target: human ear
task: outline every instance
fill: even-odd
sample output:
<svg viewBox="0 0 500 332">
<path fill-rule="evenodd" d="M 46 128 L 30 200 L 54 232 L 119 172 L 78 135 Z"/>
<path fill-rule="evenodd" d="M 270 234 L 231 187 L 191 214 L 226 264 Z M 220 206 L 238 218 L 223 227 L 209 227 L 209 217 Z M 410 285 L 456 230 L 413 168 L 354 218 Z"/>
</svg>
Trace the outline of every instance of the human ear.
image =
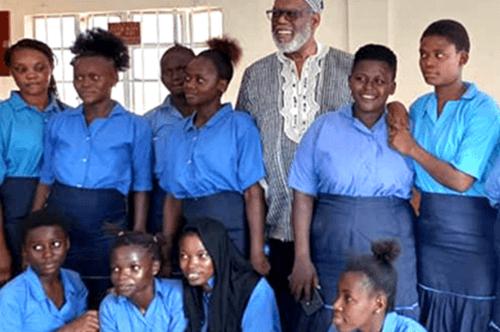
<svg viewBox="0 0 500 332">
<path fill-rule="evenodd" d="M 390 93 L 388 94 L 393 95 L 395 93 L 396 89 L 396 82 L 393 80 L 391 83 Z"/>
<path fill-rule="evenodd" d="M 70 241 L 68 237 L 66 240 L 66 250 L 67 252 L 70 248 Z"/>
<path fill-rule="evenodd" d="M 469 57 L 469 53 L 465 51 L 460 51 L 459 54 L 460 58 L 459 63 L 460 66 L 463 66 L 467 64 Z"/>
<path fill-rule="evenodd" d="M 155 276 L 159 273 L 160 269 L 160 262 L 156 260 L 154 262 L 153 260 L 153 265 L 152 269 L 153 273 L 153 276 Z"/>
<path fill-rule="evenodd" d="M 385 313 L 387 306 L 387 296 L 381 292 L 379 292 L 376 296 L 374 306 L 374 313 L 378 314 L 381 313 Z"/>
<path fill-rule="evenodd" d="M 319 13 L 313 13 L 312 16 L 312 26 L 313 32 L 319 26 L 321 19 L 321 17 Z"/>
<path fill-rule="evenodd" d="M 219 79 L 216 87 L 217 89 L 221 94 L 221 95 L 225 93 L 228 87 L 228 81 L 225 79 Z"/>
</svg>

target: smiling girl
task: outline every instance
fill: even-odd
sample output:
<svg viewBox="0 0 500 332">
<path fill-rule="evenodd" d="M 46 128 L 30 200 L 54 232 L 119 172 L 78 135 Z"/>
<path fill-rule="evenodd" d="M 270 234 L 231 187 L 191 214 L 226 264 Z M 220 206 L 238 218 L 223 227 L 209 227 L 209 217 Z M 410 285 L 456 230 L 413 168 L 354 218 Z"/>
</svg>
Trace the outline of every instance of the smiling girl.
<svg viewBox="0 0 500 332">
<path fill-rule="evenodd" d="M 43 150 L 43 134 L 46 123 L 50 117 L 66 108 L 57 98 L 57 91 L 53 74 L 55 58 L 51 49 L 45 44 L 39 41 L 31 39 L 24 39 L 11 46 L 4 54 L 4 61 L 19 89 L 11 92 L 10 98 L 0 103 L 0 284 L 8 280 L 12 274 L 20 273 L 21 229 L 21 219 L 30 212 L 33 198 L 40 174 Z"/>
<path fill-rule="evenodd" d="M 117 241 L 114 246 L 110 264 L 111 268 L 111 278 L 114 288 L 114 292 L 107 295 L 100 307 L 100 332 L 107 332 L 115 331 L 126 332 L 159 331 L 174 332 L 184 332 L 186 328 L 186 321 L 183 310 L 182 295 L 182 286 L 181 281 L 155 278 L 160 270 L 163 239 L 159 237 L 144 233 L 136 232 L 119 233 Z"/>
</svg>

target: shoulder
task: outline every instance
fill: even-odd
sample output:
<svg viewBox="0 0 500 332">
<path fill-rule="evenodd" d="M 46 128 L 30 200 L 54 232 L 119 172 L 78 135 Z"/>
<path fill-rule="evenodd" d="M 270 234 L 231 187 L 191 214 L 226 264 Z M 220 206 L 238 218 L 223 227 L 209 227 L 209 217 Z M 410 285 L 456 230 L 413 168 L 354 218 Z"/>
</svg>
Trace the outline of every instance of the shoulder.
<svg viewBox="0 0 500 332">
<path fill-rule="evenodd" d="M 260 73 L 265 74 L 265 70 L 268 70 L 278 63 L 277 53 L 275 52 L 256 61 L 246 68 L 246 72 L 254 74 L 255 73 Z"/>
<path fill-rule="evenodd" d="M 162 278 L 156 278 L 156 283 L 157 291 L 158 291 L 166 297 L 169 297 L 173 295 L 176 296 L 182 296 L 183 289 L 182 282 L 181 280 Z"/>
<path fill-rule="evenodd" d="M 483 91 L 478 89 L 475 85 L 471 84 L 469 89 L 473 90 L 469 99 L 470 99 L 471 109 L 475 110 L 478 114 L 478 115 L 490 117 L 499 117 L 499 112 L 498 105 L 494 99 L 489 95 Z"/>
<path fill-rule="evenodd" d="M 427 103 L 433 98 L 435 98 L 435 94 L 434 92 L 430 92 L 425 94 L 418 97 L 417 98 L 410 106 L 410 111 L 413 112 L 418 112 L 424 109 L 425 109 Z"/>
<path fill-rule="evenodd" d="M 392 312 L 392 313 L 387 314 L 384 324 L 383 332 L 427 332 L 427 330 L 417 322 L 410 318 Z"/>
<path fill-rule="evenodd" d="M 99 307 L 99 311 L 102 312 L 103 310 L 104 309 L 108 311 L 111 311 L 116 310 L 117 306 L 118 308 L 118 300 L 117 302 L 118 297 L 112 292 L 111 292 L 107 294 L 101 302 Z"/>
<path fill-rule="evenodd" d="M 328 47 L 328 53 L 327 51 L 326 57 L 327 61 L 333 61 L 337 62 L 342 63 L 349 66 L 349 70 L 352 63 L 354 57 L 353 55 L 349 53 L 332 47 Z"/>
<path fill-rule="evenodd" d="M 253 127 L 257 128 L 254 118 L 248 113 L 246 111 L 238 110 L 234 110 L 230 113 L 233 119 L 238 125 L 242 126 Z"/>
<path fill-rule="evenodd" d="M 27 275 L 27 272 L 24 272 L 9 282 L 0 289 L 0 306 L 9 303 L 15 302 L 19 304 L 26 299 L 26 295 L 28 292 L 30 285 L 30 281 Z"/>
<path fill-rule="evenodd" d="M 258 298 L 263 300 L 274 299 L 274 292 L 272 288 L 268 282 L 263 276 L 256 285 L 253 290 L 250 298 L 250 302 L 253 299 Z"/>
<path fill-rule="evenodd" d="M 81 278 L 80 274 L 75 271 L 67 269 L 61 268 L 61 274 L 63 277 L 65 281 L 65 283 L 69 284 L 78 292 L 84 292 L 86 291 L 86 287 Z"/>
</svg>

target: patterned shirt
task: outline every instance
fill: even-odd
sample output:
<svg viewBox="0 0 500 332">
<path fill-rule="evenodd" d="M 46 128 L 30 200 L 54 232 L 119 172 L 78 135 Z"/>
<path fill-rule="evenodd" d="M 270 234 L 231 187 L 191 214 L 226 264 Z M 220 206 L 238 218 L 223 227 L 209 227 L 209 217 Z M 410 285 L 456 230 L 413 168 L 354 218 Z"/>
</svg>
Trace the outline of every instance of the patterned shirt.
<svg viewBox="0 0 500 332">
<path fill-rule="evenodd" d="M 280 53 L 274 53 L 256 62 L 249 67 L 245 71 L 240 89 L 236 108 L 247 111 L 255 117 L 262 137 L 267 178 L 263 185 L 266 192 L 266 202 L 268 207 L 267 224 L 267 233 L 270 238 L 293 242 L 293 231 L 291 223 L 291 204 L 293 193 L 287 183 L 288 174 L 298 142 L 314 119 L 325 112 L 336 110 L 351 101 L 348 79 L 352 64 L 352 55 L 332 48 L 326 48 L 318 43 L 318 53 L 306 60 L 300 79 L 296 73 L 295 63 Z"/>
</svg>

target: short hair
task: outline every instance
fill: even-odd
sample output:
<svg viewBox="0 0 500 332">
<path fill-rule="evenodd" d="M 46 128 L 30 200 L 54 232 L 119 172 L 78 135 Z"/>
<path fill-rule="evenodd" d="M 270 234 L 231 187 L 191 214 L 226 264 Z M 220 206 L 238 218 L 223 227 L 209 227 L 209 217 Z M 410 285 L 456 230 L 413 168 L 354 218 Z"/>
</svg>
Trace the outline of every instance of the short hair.
<svg viewBox="0 0 500 332">
<path fill-rule="evenodd" d="M 470 40 L 467 31 L 464 26 L 460 23 L 456 21 L 449 19 L 445 19 L 443 20 L 439 20 L 430 24 L 424 31 L 420 40 L 421 41 L 428 36 L 440 36 L 446 38 L 448 42 L 453 43 L 458 51 L 470 52 Z"/>
<path fill-rule="evenodd" d="M 128 49 L 124 42 L 121 39 L 110 32 L 97 28 L 87 30 L 79 35 L 70 49 L 75 56 L 71 63 L 74 66 L 76 60 L 82 57 L 89 56 L 102 56 L 114 61 L 114 66 L 117 71 L 124 71 L 129 68 L 129 61 L 130 59 Z"/>
<path fill-rule="evenodd" d="M 357 272 L 361 273 L 367 277 L 373 290 L 382 292 L 386 294 L 388 299 L 387 311 L 391 311 L 394 309 L 396 292 L 397 278 L 397 272 L 394 266 L 394 262 L 400 253 L 400 247 L 396 239 L 376 241 L 371 244 L 371 249 L 373 254 L 367 254 L 360 256 L 353 256 L 348 262 L 344 274 L 348 272 Z"/>
<path fill-rule="evenodd" d="M 22 244 L 24 247 L 28 235 L 31 231 L 40 227 L 52 226 L 59 227 L 64 231 L 66 237 L 68 237 L 68 233 L 70 228 L 70 219 L 64 216 L 50 213 L 44 210 L 38 210 L 29 215 L 23 219 L 22 224 Z"/>
<path fill-rule="evenodd" d="M 113 251 L 118 248 L 122 247 L 135 245 L 144 248 L 150 256 L 153 261 L 158 261 L 163 264 L 164 260 L 162 254 L 162 248 L 165 246 L 166 242 L 163 236 L 160 234 L 153 235 L 148 233 L 134 231 L 132 232 L 120 232 L 117 234 L 117 238 L 113 246 Z"/>
<path fill-rule="evenodd" d="M 161 65 L 166 58 L 172 54 L 177 53 L 183 53 L 193 58 L 196 57 L 196 56 L 192 49 L 189 48 L 175 42 L 174 46 L 171 47 L 164 52 L 161 58 L 160 63 Z"/>
<path fill-rule="evenodd" d="M 12 57 L 13 53 L 17 50 L 26 49 L 30 49 L 38 51 L 44 54 L 47 58 L 52 68 L 56 67 L 55 66 L 55 56 L 51 48 L 46 44 L 40 41 L 34 39 L 30 39 L 26 38 L 18 41 L 17 43 L 8 48 L 5 52 L 3 56 L 3 60 L 6 67 L 10 69 L 12 66 Z M 49 89 L 49 93 L 54 93 L 57 97 L 57 89 L 56 82 L 53 75 L 50 78 Z"/>
<path fill-rule="evenodd" d="M 207 45 L 209 46 L 209 50 L 204 51 L 199 54 L 198 57 L 203 57 L 211 60 L 216 68 L 219 78 L 226 79 L 229 83 L 233 77 L 234 67 L 238 62 L 242 53 L 241 49 L 237 41 L 224 36 L 223 38 L 213 38 L 207 41 Z"/>
<path fill-rule="evenodd" d="M 351 73 L 354 72 L 355 67 L 362 61 L 367 60 L 373 60 L 385 62 L 388 65 L 392 72 L 392 78 L 395 79 L 397 70 L 397 58 L 393 51 L 387 47 L 382 45 L 370 44 L 361 47 L 355 54 L 353 63 Z"/>
</svg>

